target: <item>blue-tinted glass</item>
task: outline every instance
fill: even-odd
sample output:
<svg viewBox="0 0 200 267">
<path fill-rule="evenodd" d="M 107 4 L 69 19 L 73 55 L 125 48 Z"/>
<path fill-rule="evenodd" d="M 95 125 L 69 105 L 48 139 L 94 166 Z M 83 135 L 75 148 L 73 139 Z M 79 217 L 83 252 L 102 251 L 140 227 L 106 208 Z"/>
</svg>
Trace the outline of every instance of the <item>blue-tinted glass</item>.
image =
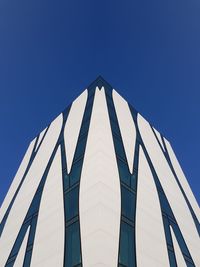
<svg viewBox="0 0 200 267">
<path fill-rule="evenodd" d="M 88 130 L 89 118 L 88 120 L 84 122 L 81 128 L 80 132 L 80 136 L 82 136 L 86 134 Z"/>
<path fill-rule="evenodd" d="M 154 180 L 156 185 L 157 189 L 158 190 L 162 192 L 163 192 L 163 190 L 160 183 L 158 179 L 156 179 Z M 162 197 L 163 197 L 163 196 L 162 195 Z"/>
<path fill-rule="evenodd" d="M 69 176 L 65 171 L 63 175 L 64 177 L 63 176 L 64 182 L 64 190 L 68 189 L 69 187 Z"/>
<path fill-rule="evenodd" d="M 167 217 L 163 216 L 164 228 L 167 241 L 167 242 L 170 246 L 174 245 L 172 243 L 171 233 L 170 232 L 169 223 Z"/>
<path fill-rule="evenodd" d="M 78 202 L 79 198 L 78 193 L 79 195 L 79 189 L 77 185 L 76 187 L 71 190 L 65 194 L 66 213 L 66 221 L 68 221 L 72 219 L 74 217 L 78 215 Z"/>
<path fill-rule="evenodd" d="M 7 262 L 6 267 L 12 267 L 14 265 L 14 261 L 8 263 Z"/>
<path fill-rule="evenodd" d="M 122 264 L 122 266 L 130 267 L 134 267 L 135 265 L 135 256 L 134 237 L 134 228 L 123 222 L 121 224 L 121 231 L 120 244 L 119 263 L 120 264 Z"/>
<path fill-rule="evenodd" d="M 137 169 L 138 169 L 139 159 L 139 155 L 137 154 L 137 150 L 135 153 L 134 164 L 134 168 Z"/>
<path fill-rule="evenodd" d="M 33 244 L 35 233 L 36 225 L 37 221 L 37 217 L 35 217 L 32 219 L 30 231 L 29 235 L 28 244 L 29 245 Z"/>
<path fill-rule="evenodd" d="M 175 255 L 173 251 L 169 250 L 168 249 L 170 262 L 170 267 L 177 267 L 176 260 L 175 259 Z"/>
<path fill-rule="evenodd" d="M 37 193 L 34 198 L 33 203 L 32 201 L 31 207 L 28 212 L 26 218 L 28 218 L 28 217 L 33 215 L 34 213 L 38 211 L 40 201 L 41 197 L 41 191 Z"/>
<path fill-rule="evenodd" d="M 109 111 L 110 119 L 111 120 L 115 123 L 117 123 L 117 118 L 115 113 L 113 109 L 109 107 Z"/>
<path fill-rule="evenodd" d="M 82 138 L 78 141 L 75 153 L 75 160 L 79 159 L 82 155 L 83 157 L 83 155 L 85 151 L 86 137 L 87 136 L 83 136 L 83 138 Z"/>
<path fill-rule="evenodd" d="M 107 104 L 109 107 L 110 108 L 114 109 L 113 108 L 113 102 L 111 97 L 106 93 L 106 96 Z"/>
<path fill-rule="evenodd" d="M 114 137 L 114 142 L 115 146 L 116 154 L 120 156 L 120 158 L 122 158 L 125 162 L 126 160 L 126 158 L 124 150 L 122 143 L 122 141 L 118 138 Z"/>
<path fill-rule="evenodd" d="M 25 255 L 25 258 L 23 267 L 29 267 L 30 265 L 32 253 L 32 250 L 28 251 L 27 251 Z"/>
<path fill-rule="evenodd" d="M 121 182 L 125 183 L 126 185 L 130 186 L 130 174 L 129 170 L 128 165 L 120 160 L 118 160 L 118 164 L 120 177 Z"/>
<path fill-rule="evenodd" d="M 133 170 L 133 173 L 135 174 L 131 175 L 131 188 L 136 191 L 137 187 L 137 174 L 135 170 Z"/>
<path fill-rule="evenodd" d="M 189 261 L 186 260 L 187 267 L 194 267 L 195 265 Z"/>
<path fill-rule="evenodd" d="M 67 240 L 66 245 L 66 267 L 73 267 L 81 263 L 81 257 L 80 244 L 80 240 L 79 225 L 77 221 L 76 223 L 74 223 L 68 227 L 66 229 Z"/>
<path fill-rule="evenodd" d="M 79 182 L 80 178 L 81 171 L 82 167 L 82 160 L 79 161 L 73 164 L 71 172 L 69 176 L 70 176 L 70 186 L 71 186 L 76 183 Z"/>
<path fill-rule="evenodd" d="M 122 202 L 122 215 L 128 218 L 129 220 L 134 221 L 135 207 L 135 197 L 134 193 L 131 192 L 123 186 L 121 186 Z"/>
<path fill-rule="evenodd" d="M 173 215 L 170 207 L 167 200 L 165 195 L 162 193 L 159 194 L 160 198 L 161 205 L 162 211 L 163 211 L 170 216 L 173 217 Z"/>
<path fill-rule="evenodd" d="M 65 151 L 64 142 L 62 139 L 61 146 L 60 145 L 61 149 L 61 155 L 65 155 Z"/>
<path fill-rule="evenodd" d="M 85 111 L 83 119 L 83 124 L 90 119 L 91 115 L 91 111 L 92 103 L 91 101 L 90 105 L 88 105 L 86 110 Z"/>
<path fill-rule="evenodd" d="M 186 245 L 184 240 L 179 229 L 177 225 L 173 223 L 172 226 L 173 224 L 173 229 L 176 236 L 176 238 L 181 249 L 182 253 L 183 253 L 189 257 L 190 257 L 189 252 Z"/>
<path fill-rule="evenodd" d="M 119 136 L 120 136 L 119 128 L 117 123 L 116 122 L 111 120 L 111 124 L 113 133 L 118 137 Z"/>
</svg>

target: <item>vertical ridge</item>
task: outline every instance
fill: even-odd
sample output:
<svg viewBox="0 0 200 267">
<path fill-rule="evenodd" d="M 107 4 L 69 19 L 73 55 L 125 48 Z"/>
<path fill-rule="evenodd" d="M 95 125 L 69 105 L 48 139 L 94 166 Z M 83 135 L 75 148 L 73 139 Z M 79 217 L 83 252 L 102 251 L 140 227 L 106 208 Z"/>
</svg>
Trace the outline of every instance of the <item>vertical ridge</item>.
<svg viewBox="0 0 200 267">
<path fill-rule="evenodd" d="M 113 143 L 107 108 L 104 88 L 96 88 L 95 96 L 87 143 L 82 171 L 80 189 L 80 198 L 79 202 L 80 208 L 80 218 L 81 236 L 82 248 L 83 266 L 105 266 L 116 267 L 118 259 L 118 247 L 120 218 L 120 189 L 119 178 Z"/>
</svg>

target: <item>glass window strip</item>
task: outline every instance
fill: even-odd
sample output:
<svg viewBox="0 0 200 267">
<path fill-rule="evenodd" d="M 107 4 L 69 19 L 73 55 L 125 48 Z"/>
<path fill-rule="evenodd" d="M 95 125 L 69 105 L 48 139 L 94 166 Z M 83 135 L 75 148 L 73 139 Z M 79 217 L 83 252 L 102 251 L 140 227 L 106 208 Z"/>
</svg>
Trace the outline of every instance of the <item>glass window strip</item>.
<svg viewBox="0 0 200 267">
<path fill-rule="evenodd" d="M 106 86 L 106 98 L 109 116 L 114 145 L 116 156 L 119 174 L 120 178 L 121 192 L 121 217 L 120 228 L 119 251 L 119 257 L 118 262 L 119 266 L 132 267 L 136 266 L 135 238 L 135 230 L 134 226 L 135 222 L 136 198 L 137 176 L 135 171 L 133 175 L 130 173 L 123 143 L 116 113 L 112 97 L 112 87 L 108 91 Z M 137 158 L 139 153 L 135 154 L 134 166 L 134 170 L 138 168 L 138 162 Z M 128 235 L 128 239 L 125 238 L 126 234 L 125 228 L 132 230 L 126 230 L 134 234 Z M 128 198 L 131 198 L 130 205 L 127 205 Z M 138 152 L 138 148 L 134 151 Z M 136 143 L 136 148 L 138 145 Z"/>
<path fill-rule="evenodd" d="M 69 267 L 82 266 L 81 241 L 80 231 L 79 210 L 79 198 L 80 182 L 83 162 L 86 145 L 91 117 L 92 110 L 94 98 L 94 92 L 95 88 L 88 88 L 88 96 L 84 113 L 78 138 L 74 156 L 70 173 L 67 172 L 66 159 L 65 151 L 64 146 L 64 139 L 62 142 L 63 147 L 62 154 L 63 159 L 61 163 L 65 162 L 62 167 L 63 171 L 63 186 L 64 184 L 63 193 L 64 200 L 65 222 L 66 225 L 65 238 L 64 267 Z"/>
</svg>

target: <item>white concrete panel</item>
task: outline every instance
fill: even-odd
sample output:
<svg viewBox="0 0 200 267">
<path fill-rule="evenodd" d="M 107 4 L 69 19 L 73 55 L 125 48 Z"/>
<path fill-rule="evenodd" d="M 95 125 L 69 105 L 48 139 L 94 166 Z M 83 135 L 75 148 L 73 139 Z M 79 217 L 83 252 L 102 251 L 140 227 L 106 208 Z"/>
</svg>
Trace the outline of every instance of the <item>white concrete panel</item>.
<svg viewBox="0 0 200 267">
<path fill-rule="evenodd" d="M 42 195 L 39 212 L 35 238 L 31 263 L 31 266 L 36 267 L 34 266 L 48 267 L 63 266 L 64 252 L 65 223 L 64 214 L 63 193 L 62 176 L 61 155 L 61 151 L 59 146 L 49 171 Z"/>
<path fill-rule="evenodd" d="M 136 135 L 136 130 L 134 122 L 127 102 L 114 90 L 113 91 L 113 99 L 116 111 L 120 129 L 127 159 L 130 172 L 132 173 L 133 171 L 133 165 L 135 149 Z"/>
<path fill-rule="evenodd" d="M 165 151 L 165 148 L 160 134 L 154 127 L 153 129 L 156 135 L 163 150 Z"/>
<path fill-rule="evenodd" d="M 166 195 L 175 217 L 185 240 L 191 255 L 193 259 L 196 266 L 200 266 L 200 239 L 194 223 L 193 219 L 189 210 L 187 204 L 171 170 L 165 157 L 158 143 L 148 122 L 140 115 L 138 115 L 138 124 L 141 135 L 146 148 L 149 155 L 154 166 L 156 172 L 159 178 L 164 191 Z"/>
<path fill-rule="evenodd" d="M 191 189 L 185 176 L 180 165 L 172 148 L 169 142 L 165 139 L 165 142 L 168 153 L 176 174 L 183 189 L 188 199 L 199 222 L 200 224 L 200 209 L 196 200 Z"/>
<path fill-rule="evenodd" d="M 143 151 L 140 146 L 139 155 L 138 180 L 137 190 L 136 221 L 136 250 L 137 266 L 140 267 L 158 267 L 169 266 L 168 254 L 163 223 L 160 204 L 158 195 L 154 180 L 149 166 Z"/>
<path fill-rule="evenodd" d="M 42 140 L 42 138 L 43 138 L 45 133 L 47 129 L 47 126 L 39 135 L 39 136 L 36 147 L 35 146 L 35 150 L 37 150 Z"/>
<path fill-rule="evenodd" d="M 174 248 L 176 260 L 177 262 L 177 267 L 187 267 L 186 263 L 185 262 L 184 258 L 178 243 L 175 235 L 173 230 L 171 226 L 170 227 L 171 234 L 172 236 L 172 240 Z"/>
<path fill-rule="evenodd" d="M 69 174 L 71 169 L 71 168 L 75 151 L 79 134 L 83 117 L 87 99 L 88 94 L 86 89 L 72 104 L 66 123 L 64 131 L 64 138 L 66 154 L 67 164 L 67 168 Z"/>
<path fill-rule="evenodd" d="M 28 241 L 29 234 L 30 228 L 30 226 L 29 226 L 25 235 L 24 239 L 22 243 L 16 259 L 14 264 L 13 267 L 22 267 L 23 265 L 25 255 L 26 251 L 26 249 Z"/>
<path fill-rule="evenodd" d="M 96 88 L 94 103 L 93 107 L 86 148 L 80 184 L 80 196 L 79 200 L 80 210 L 80 217 L 81 239 L 82 250 L 83 266 L 103 266 L 116 267 L 118 264 L 118 250 L 119 242 L 120 222 L 121 206 L 120 183 L 115 153 L 105 96 L 104 88 L 100 89 Z"/>
<path fill-rule="evenodd" d="M 28 210 L 30 206 L 31 202 L 39 184 L 46 167 L 54 148 L 59 136 L 61 130 L 63 119 L 62 118 L 62 114 L 56 118 L 52 123 L 38 151 L 27 175 L 13 204 L 12 208 L 10 212 L 2 234 L 0 240 L 0 266 L 4 266 L 13 245 L 15 241 L 21 226 Z"/>
<path fill-rule="evenodd" d="M 12 199 L 13 198 L 25 172 L 31 156 L 34 146 L 36 139 L 34 139 L 30 144 L 26 152 L 18 170 L 15 176 L 7 194 L 2 204 L 0 211 L 0 222 L 1 222 L 5 214 Z"/>
</svg>

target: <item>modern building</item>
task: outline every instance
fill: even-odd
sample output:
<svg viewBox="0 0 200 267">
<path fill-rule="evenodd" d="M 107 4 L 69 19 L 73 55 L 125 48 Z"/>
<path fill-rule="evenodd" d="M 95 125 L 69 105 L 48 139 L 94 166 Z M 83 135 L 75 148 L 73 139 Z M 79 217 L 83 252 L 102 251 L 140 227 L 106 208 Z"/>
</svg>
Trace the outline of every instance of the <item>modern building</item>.
<svg viewBox="0 0 200 267">
<path fill-rule="evenodd" d="M 198 205 L 169 142 L 129 104 L 104 80 L 100 77 L 95 81 L 60 115 L 31 142 L 2 205 L 0 212 L 0 267 L 64 267 L 176 267 L 200 267 L 200 210 Z"/>
</svg>

